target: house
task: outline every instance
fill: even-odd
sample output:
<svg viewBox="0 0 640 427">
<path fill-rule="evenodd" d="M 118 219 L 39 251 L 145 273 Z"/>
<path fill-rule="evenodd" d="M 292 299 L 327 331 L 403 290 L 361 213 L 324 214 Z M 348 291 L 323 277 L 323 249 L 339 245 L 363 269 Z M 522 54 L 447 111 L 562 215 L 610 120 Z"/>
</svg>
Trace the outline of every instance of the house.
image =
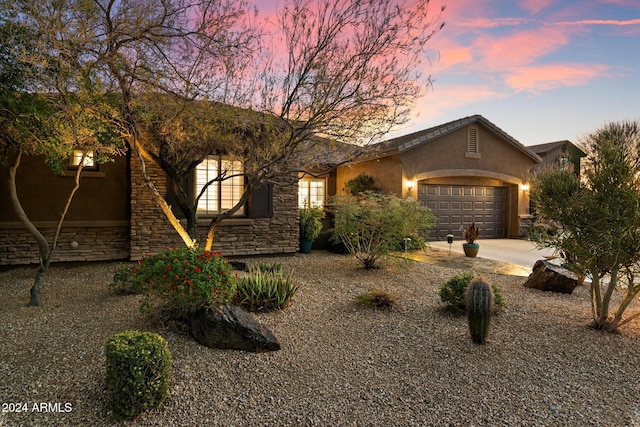
<svg viewBox="0 0 640 427">
<path fill-rule="evenodd" d="M 81 184 L 64 223 L 53 261 L 136 260 L 145 254 L 184 244 L 156 203 L 150 190 L 143 184 L 141 163 L 137 157 L 129 155 L 116 158 L 114 162 L 97 165 L 87 164 L 82 172 Z M 213 249 L 229 256 L 292 253 L 298 250 L 298 189 L 297 176 L 291 173 L 278 181 L 255 190 L 238 216 L 226 219 L 217 227 Z M 25 156 L 18 170 L 17 183 L 19 195 L 25 211 L 41 232 L 51 241 L 59 214 L 73 184 L 76 165 L 72 159 L 66 173 L 60 177 L 49 170 L 42 156 Z M 38 262 L 38 246 L 16 215 L 4 190 L 0 202 L 0 265 L 30 264 Z M 239 198 L 242 186 L 241 177 L 215 183 L 201 202 L 200 241 L 204 242 L 209 221 L 206 215 L 227 208 Z M 220 156 L 211 156 L 197 168 L 193 182 L 197 187 L 199 177 L 216 173 L 216 168 L 229 161 Z M 162 195 L 167 194 L 167 179 L 163 171 L 151 161 L 146 161 L 146 171 Z M 8 173 L 5 166 L 0 165 L 0 188 L 7 188 Z"/>
<path fill-rule="evenodd" d="M 565 167 L 571 164 L 575 174 L 579 177 L 581 172 L 581 159 L 587 154 L 568 140 L 562 140 L 543 144 L 528 146 L 529 149 L 542 158 L 542 163 L 533 166 L 533 172 L 542 168 L 552 166 L 560 166 Z"/>
<path fill-rule="evenodd" d="M 445 240 L 447 234 L 452 233 L 460 239 L 460 230 L 473 220 L 480 227 L 480 238 L 516 238 L 525 235 L 531 222 L 527 177 L 532 167 L 543 162 L 540 157 L 481 115 L 474 115 L 390 140 L 376 145 L 371 155 L 351 164 L 338 167 L 336 178 L 336 187 L 339 193 L 348 181 L 363 173 L 374 178 L 376 186 L 388 193 L 417 198 L 433 211 L 438 221 L 430 237 L 434 240 Z"/>
<path fill-rule="evenodd" d="M 298 249 L 298 207 L 323 206 L 328 196 L 342 192 L 347 182 L 362 173 L 372 176 L 382 191 L 417 198 L 433 211 L 438 221 L 430 239 L 444 240 L 449 232 L 460 238 L 460 229 L 473 220 L 480 226 L 481 238 L 519 237 L 525 235 L 531 219 L 526 178 L 531 169 L 542 162 L 541 157 L 480 115 L 474 115 L 387 141 L 367 148 L 367 153 L 346 164 L 345 151 L 350 156 L 362 153 L 337 148 L 329 141 L 315 142 L 308 147 L 308 158 L 322 164 L 321 168 L 310 168 L 310 173 L 291 174 L 255 190 L 238 215 L 224 220 L 216 229 L 214 249 L 228 256 L 295 253 Z M 131 154 L 114 159 L 112 163 L 86 166 L 83 171 L 81 185 L 63 226 L 54 261 L 68 261 L 140 259 L 143 254 L 183 244 L 143 183 L 141 161 Z M 73 183 L 74 161 L 70 162 L 68 171 L 61 177 L 50 171 L 41 157 L 27 156 L 19 170 L 17 184 L 25 211 L 47 238 L 53 235 L 60 210 Z M 15 215 L 7 197 L 0 197 L 0 266 L 38 262 L 38 246 Z M 201 201 L 199 227 L 203 242 L 209 221 L 206 215 L 230 208 L 240 195 L 242 187 L 241 176 L 217 183 Z M 241 164 L 228 165 L 233 161 L 220 156 L 211 156 L 197 167 L 193 178 L 194 192 L 206 176 L 215 176 L 219 167 L 243 168 Z M 151 161 L 146 161 L 146 171 L 161 194 L 168 196 L 168 180 L 163 171 Z M 7 170 L 0 165 L 0 187 L 6 188 Z"/>
</svg>

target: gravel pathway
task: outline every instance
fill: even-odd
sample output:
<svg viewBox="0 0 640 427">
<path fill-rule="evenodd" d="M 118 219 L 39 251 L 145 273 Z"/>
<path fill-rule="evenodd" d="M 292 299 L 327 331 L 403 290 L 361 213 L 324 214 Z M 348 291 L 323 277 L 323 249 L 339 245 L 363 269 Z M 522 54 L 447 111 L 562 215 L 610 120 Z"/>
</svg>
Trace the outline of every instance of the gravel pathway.
<svg viewBox="0 0 640 427">
<path fill-rule="evenodd" d="M 34 268 L 21 268 L 0 272 L 0 426 L 117 426 L 111 416 L 104 384 L 104 345 L 109 335 L 133 328 L 158 332 L 168 340 L 174 362 L 172 394 L 162 409 L 149 411 L 126 425 L 155 426 L 614 426 L 640 425 L 640 357 L 640 325 L 634 324 L 617 334 L 600 333 L 587 327 L 590 317 L 587 287 L 578 288 L 572 295 L 555 295 L 521 287 L 525 278 L 487 273 L 484 277 L 500 286 L 508 309 L 494 319 L 486 346 L 472 344 L 464 317 L 454 317 L 443 311 L 437 295 L 439 285 L 461 271 L 417 262 L 413 267 L 389 266 L 377 271 L 364 271 L 349 257 L 320 252 L 276 259 L 293 270 L 301 289 L 288 310 L 256 316 L 280 339 L 282 351 L 260 354 L 209 349 L 199 345 L 185 333 L 172 328 L 161 329 L 145 321 L 138 312 L 138 296 L 115 296 L 107 286 L 118 264 L 53 265 L 49 274 L 42 307 L 26 308 Z M 399 297 L 399 306 L 388 313 L 360 307 L 354 303 L 355 296 L 371 288 L 384 289 Z M 18 402 L 22 410 L 27 403 L 26 412 L 15 412 Z"/>
</svg>

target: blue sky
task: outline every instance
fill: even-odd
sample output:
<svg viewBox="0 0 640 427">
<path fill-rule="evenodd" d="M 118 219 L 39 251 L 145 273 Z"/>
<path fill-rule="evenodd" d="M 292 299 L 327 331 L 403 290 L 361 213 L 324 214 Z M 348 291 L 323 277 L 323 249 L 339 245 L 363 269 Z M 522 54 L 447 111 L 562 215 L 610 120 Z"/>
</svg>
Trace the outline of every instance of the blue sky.
<svg viewBox="0 0 640 427">
<path fill-rule="evenodd" d="M 575 141 L 610 121 L 640 118 L 640 0 L 581 1 L 527 0 L 459 0 L 447 2 L 443 19 L 446 23 L 444 29 L 431 40 L 430 62 L 424 63 L 423 72 L 432 76 L 433 88 L 416 106 L 411 122 L 390 136 L 397 136 L 475 114 L 481 114 L 525 145 L 530 145 L 566 139 Z"/>
</svg>

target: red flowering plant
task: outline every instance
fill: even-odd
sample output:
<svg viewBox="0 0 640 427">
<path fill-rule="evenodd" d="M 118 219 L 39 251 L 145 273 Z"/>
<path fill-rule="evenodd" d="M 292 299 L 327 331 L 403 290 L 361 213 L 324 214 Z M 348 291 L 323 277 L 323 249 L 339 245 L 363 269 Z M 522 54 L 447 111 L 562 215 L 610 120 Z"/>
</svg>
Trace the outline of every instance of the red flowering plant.
<svg viewBox="0 0 640 427">
<path fill-rule="evenodd" d="M 182 318 L 187 317 L 202 308 L 206 308 L 216 305 L 229 303 L 235 292 L 235 276 L 232 268 L 220 253 L 197 248 L 173 248 L 154 254 L 146 254 L 138 264 L 132 267 L 133 281 L 146 297 L 142 304 L 143 311 L 150 308 L 150 299 L 158 298 L 170 312 L 173 317 Z"/>
</svg>

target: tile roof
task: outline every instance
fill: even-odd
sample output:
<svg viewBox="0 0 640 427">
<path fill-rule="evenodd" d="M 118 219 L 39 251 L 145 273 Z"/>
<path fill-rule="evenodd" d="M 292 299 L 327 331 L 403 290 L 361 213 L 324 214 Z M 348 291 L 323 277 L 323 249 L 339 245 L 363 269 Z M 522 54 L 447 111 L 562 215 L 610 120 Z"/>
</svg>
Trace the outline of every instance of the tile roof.
<svg viewBox="0 0 640 427">
<path fill-rule="evenodd" d="M 377 144 L 373 147 L 379 156 L 389 155 L 393 152 L 401 152 L 409 150 L 441 137 L 447 134 L 460 129 L 474 123 L 479 122 L 499 135 L 521 152 L 537 162 L 541 162 L 541 158 L 533 151 L 526 147 L 504 131 L 481 115 L 473 115 L 426 129 L 402 136 L 383 142 Z"/>
</svg>

